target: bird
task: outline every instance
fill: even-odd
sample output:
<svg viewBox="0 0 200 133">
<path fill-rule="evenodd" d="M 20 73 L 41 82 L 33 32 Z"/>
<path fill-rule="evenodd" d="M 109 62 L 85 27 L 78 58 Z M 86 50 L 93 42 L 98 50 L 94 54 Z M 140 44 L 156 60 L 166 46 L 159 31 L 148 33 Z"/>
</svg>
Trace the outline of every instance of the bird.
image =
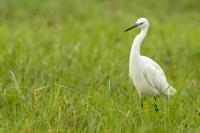
<svg viewBox="0 0 200 133">
<path fill-rule="evenodd" d="M 147 19 L 148 18 L 139 18 L 134 25 L 126 29 L 125 32 L 129 31 L 133 29 L 138 28 L 140 29 L 140 33 L 136 36 L 134 40 L 131 48 L 129 64 L 129 75 L 141 99 L 141 106 L 143 109 L 143 102 L 146 97 L 153 97 L 155 102 L 154 104 L 155 108 L 155 111 L 158 111 L 157 101 L 156 98 L 161 96 L 169 98 L 171 96 L 177 93 L 176 89 L 169 85 L 164 72 L 162 69 L 156 62 L 149 58 L 140 54 L 140 47 L 141 43 L 147 34 L 148 29 L 149 27 L 149 23 Z"/>
</svg>

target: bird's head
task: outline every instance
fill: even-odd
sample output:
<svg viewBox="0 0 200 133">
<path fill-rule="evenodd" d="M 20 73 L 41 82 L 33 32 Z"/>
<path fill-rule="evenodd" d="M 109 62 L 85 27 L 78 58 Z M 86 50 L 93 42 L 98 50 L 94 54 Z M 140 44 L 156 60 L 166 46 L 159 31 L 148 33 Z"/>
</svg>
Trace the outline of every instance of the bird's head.
<svg viewBox="0 0 200 133">
<path fill-rule="evenodd" d="M 134 25 L 125 30 L 125 32 L 126 32 L 132 29 L 137 28 L 142 28 L 140 29 L 148 28 L 149 24 L 147 19 L 145 18 L 139 18 Z"/>
</svg>

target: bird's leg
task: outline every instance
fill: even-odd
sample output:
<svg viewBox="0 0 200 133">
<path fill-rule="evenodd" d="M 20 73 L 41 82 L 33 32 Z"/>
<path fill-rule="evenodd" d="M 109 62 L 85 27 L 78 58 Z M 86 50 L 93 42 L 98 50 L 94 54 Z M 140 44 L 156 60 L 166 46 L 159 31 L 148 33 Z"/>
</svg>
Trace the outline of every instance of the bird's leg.
<svg viewBox="0 0 200 133">
<path fill-rule="evenodd" d="M 155 111 L 158 111 L 157 100 L 155 96 L 154 98 L 155 102 L 154 107 L 155 105 Z"/>
<path fill-rule="evenodd" d="M 143 104 L 144 98 L 142 96 L 141 101 L 141 106 L 143 109 Z"/>
</svg>

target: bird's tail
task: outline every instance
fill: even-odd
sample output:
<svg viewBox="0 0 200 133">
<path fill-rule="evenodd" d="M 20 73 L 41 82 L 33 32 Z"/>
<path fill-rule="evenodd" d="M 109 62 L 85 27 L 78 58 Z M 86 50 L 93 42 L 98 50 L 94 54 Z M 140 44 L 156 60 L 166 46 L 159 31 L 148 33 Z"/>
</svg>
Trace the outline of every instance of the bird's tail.
<svg viewBox="0 0 200 133">
<path fill-rule="evenodd" d="M 167 90 L 167 95 L 169 96 L 173 95 L 177 93 L 176 89 L 170 86 Z"/>
</svg>

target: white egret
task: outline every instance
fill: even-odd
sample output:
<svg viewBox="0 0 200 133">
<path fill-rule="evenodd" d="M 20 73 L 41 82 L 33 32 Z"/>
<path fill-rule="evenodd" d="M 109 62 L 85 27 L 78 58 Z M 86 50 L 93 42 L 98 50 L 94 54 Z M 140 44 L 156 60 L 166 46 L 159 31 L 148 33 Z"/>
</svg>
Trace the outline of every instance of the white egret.
<svg viewBox="0 0 200 133">
<path fill-rule="evenodd" d="M 149 25 L 148 20 L 145 18 L 139 18 L 136 23 L 136 24 L 125 30 L 125 32 L 135 28 L 139 28 L 141 29 L 140 33 L 136 36 L 133 42 L 130 54 L 129 71 L 129 75 L 131 79 L 132 79 L 138 93 L 141 98 L 141 105 L 143 108 L 143 100 L 145 96 L 153 97 L 155 101 L 155 110 L 158 111 L 158 108 L 156 102 L 156 97 L 160 96 L 164 96 L 168 97 L 176 93 L 176 89 L 170 86 L 162 69 L 158 64 L 151 59 L 147 57 L 143 56 L 141 56 L 140 51 L 140 45 L 147 33 Z"/>
</svg>

